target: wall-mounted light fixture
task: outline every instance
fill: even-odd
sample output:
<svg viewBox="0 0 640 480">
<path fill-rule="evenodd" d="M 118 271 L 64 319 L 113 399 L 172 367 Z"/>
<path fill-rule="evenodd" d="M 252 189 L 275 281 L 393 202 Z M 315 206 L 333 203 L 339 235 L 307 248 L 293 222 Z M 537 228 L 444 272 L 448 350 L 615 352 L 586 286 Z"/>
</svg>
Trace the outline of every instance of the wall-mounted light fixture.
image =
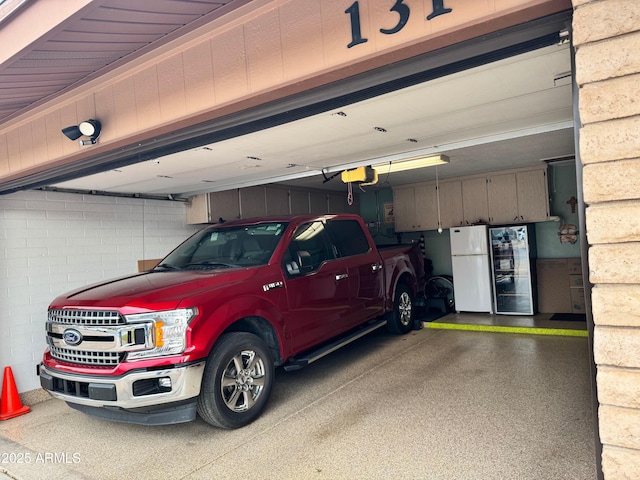
<svg viewBox="0 0 640 480">
<path fill-rule="evenodd" d="M 441 155 L 435 155 L 411 157 L 405 159 L 378 164 L 375 164 L 371 167 L 376 170 L 380 174 L 398 172 L 407 170 L 439 165 L 449 163 L 449 157 L 439 154 Z"/>
<path fill-rule="evenodd" d="M 73 141 L 78 140 L 81 136 L 89 137 L 86 139 L 80 139 L 80 145 L 92 145 L 96 143 L 101 131 L 101 125 L 99 121 L 94 119 L 90 119 L 80 123 L 78 126 L 70 126 L 62 129 L 62 133 L 68 138 Z"/>
</svg>

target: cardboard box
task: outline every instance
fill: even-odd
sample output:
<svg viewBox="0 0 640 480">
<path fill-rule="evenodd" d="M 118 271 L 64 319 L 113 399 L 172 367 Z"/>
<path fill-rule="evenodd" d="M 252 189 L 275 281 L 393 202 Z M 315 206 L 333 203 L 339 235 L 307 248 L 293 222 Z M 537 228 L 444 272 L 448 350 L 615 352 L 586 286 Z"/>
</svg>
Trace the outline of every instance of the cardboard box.
<svg viewBox="0 0 640 480">
<path fill-rule="evenodd" d="M 138 272 L 142 272 L 150 270 L 159 264 L 158 263 L 163 259 L 150 259 L 146 260 L 138 260 L 137 263 L 138 268 Z"/>
<path fill-rule="evenodd" d="M 567 267 L 570 274 L 582 274 L 582 270 L 581 259 L 579 258 L 568 258 L 567 261 Z"/>
<path fill-rule="evenodd" d="M 560 259 L 537 259 L 536 264 L 537 281 L 538 309 L 539 313 L 572 313 L 572 305 L 570 293 L 569 271 L 567 265 L 567 259 L 558 258 Z"/>
</svg>

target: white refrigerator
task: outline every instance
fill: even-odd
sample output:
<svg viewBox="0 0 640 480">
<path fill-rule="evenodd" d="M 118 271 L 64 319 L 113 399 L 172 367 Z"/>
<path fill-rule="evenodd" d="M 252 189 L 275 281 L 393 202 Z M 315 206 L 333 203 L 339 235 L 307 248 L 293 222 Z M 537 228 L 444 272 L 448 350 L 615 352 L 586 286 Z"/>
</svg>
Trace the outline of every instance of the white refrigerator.
<svg viewBox="0 0 640 480">
<path fill-rule="evenodd" d="M 450 229 L 450 237 L 455 305 L 456 312 L 484 312 L 493 313 L 493 302 L 488 234 L 488 230 L 486 225 L 455 227 Z"/>
</svg>

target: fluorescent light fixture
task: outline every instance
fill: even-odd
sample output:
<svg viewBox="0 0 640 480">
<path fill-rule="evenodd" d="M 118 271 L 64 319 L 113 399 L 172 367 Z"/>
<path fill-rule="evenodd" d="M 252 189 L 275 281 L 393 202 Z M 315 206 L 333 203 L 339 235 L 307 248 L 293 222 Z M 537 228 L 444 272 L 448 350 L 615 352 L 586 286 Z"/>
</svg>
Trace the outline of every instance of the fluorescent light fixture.
<svg viewBox="0 0 640 480">
<path fill-rule="evenodd" d="M 402 160 L 373 165 L 372 168 L 378 171 L 378 174 L 381 174 L 397 172 L 408 170 L 433 166 L 449 163 L 449 158 L 445 155 L 432 155 L 428 156 L 410 157 Z"/>
</svg>

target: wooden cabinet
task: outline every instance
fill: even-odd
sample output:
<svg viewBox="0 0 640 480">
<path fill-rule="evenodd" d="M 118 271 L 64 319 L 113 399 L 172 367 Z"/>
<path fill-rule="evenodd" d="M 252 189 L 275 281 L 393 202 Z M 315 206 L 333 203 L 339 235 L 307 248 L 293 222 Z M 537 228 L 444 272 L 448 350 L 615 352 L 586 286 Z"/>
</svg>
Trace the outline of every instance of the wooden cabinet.
<svg viewBox="0 0 640 480">
<path fill-rule="evenodd" d="M 438 196 L 440 208 L 440 223 L 443 228 L 480 223 L 499 225 L 545 221 L 549 219 L 549 203 L 546 167 L 536 167 L 446 180 L 439 183 L 439 193 L 436 189 L 435 182 L 403 186 L 394 189 L 394 208 L 396 232 L 433 230 L 438 228 Z"/>
<path fill-rule="evenodd" d="M 394 206 L 395 230 L 399 232 L 414 231 L 417 229 L 416 214 L 415 187 L 408 187 L 406 188 L 393 189 Z"/>
<path fill-rule="evenodd" d="M 416 218 L 417 230 L 423 231 L 428 230 L 433 230 L 438 228 L 437 195 L 436 185 L 434 184 L 423 185 L 415 187 L 414 192 L 416 206 L 415 210 L 416 214 Z"/>
<path fill-rule="evenodd" d="M 489 224 L 505 224 L 517 222 L 524 222 L 528 223 L 549 220 L 549 205 L 546 169 L 536 169 L 512 173 L 492 175 L 488 177 L 488 186 Z"/>
<path fill-rule="evenodd" d="M 240 207 L 241 218 L 248 218 L 265 216 L 267 213 L 265 187 L 263 186 L 254 186 L 256 187 L 243 188 L 239 190 Z"/>
<path fill-rule="evenodd" d="M 359 213 L 358 195 L 354 195 L 354 202 L 350 207 L 347 203 L 346 194 L 325 192 L 327 191 L 298 189 L 277 185 L 269 185 L 243 188 L 220 192 L 212 192 L 191 197 L 186 212 L 188 224 L 218 223 L 220 217 L 226 221 L 242 218 L 260 217 L 268 215 L 297 214 L 314 213 L 318 214 L 331 213 Z"/>
<path fill-rule="evenodd" d="M 507 174 L 492 175 L 487 178 L 487 191 L 489 218 L 489 223 L 497 225 L 513 223 L 518 221 L 518 202 L 516 184 L 516 177 L 515 173 Z"/>
<path fill-rule="evenodd" d="M 556 258 L 554 259 L 537 259 L 536 263 L 537 277 L 538 311 L 542 313 L 585 313 L 584 290 L 580 258 Z"/>
<path fill-rule="evenodd" d="M 525 171 L 516 173 L 516 181 L 518 204 L 518 211 L 519 221 L 527 222 L 546 221 L 549 217 L 549 208 L 548 187 L 546 174 L 546 170 L 539 170 Z"/>
<path fill-rule="evenodd" d="M 438 228 L 438 191 L 439 189 L 440 219 L 442 228 L 461 225 L 463 221 L 463 214 L 461 181 L 441 182 L 437 189 L 434 183 L 394 189 L 394 204 L 395 230 L 399 232 L 406 231 L 419 231 L 434 230 Z"/>
<path fill-rule="evenodd" d="M 421 231 L 438 229 L 437 199 L 437 192 L 435 183 L 417 185 L 419 186 L 394 189 L 394 205 L 395 231 Z"/>
<path fill-rule="evenodd" d="M 300 214 L 309 213 L 310 208 L 309 203 L 309 199 L 308 192 L 304 191 L 294 190 L 290 190 L 290 208 L 292 214 Z"/>
<path fill-rule="evenodd" d="M 270 186 L 265 187 L 266 205 L 266 209 L 267 215 L 272 215 L 287 214 L 290 212 L 289 199 L 289 190 L 285 188 Z"/>
<path fill-rule="evenodd" d="M 441 225 L 443 229 L 455 226 L 459 226 L 464 224 L 463 213 L 463 209 L 462 188 L 461 181 L 452 181 L 450 182 L 440 182 L 439 187 L 439 198 Z"/>
<path fill-rule="evenodd" d="M 186 208 L 186 218 L 187 224 L 209 223 L 211 220 L 208 203 L 208 195 L 206 194 L 191 196 Z"/>
<path fill-rule="evenodd" d="M 343 192 L 337 193 L 332 192 L 327 195 L 328 199 L 328 213 L 352 213 L 359 214 L 360 212 L 358 197 L 357 195 L 354 195 L 352 205 L 348 205 L 347 192 Z"/>
<path fill-rule="evenodd" d="M 463 210 L 463 216 L 464 224 L 469 225 L 480 223 L 489 223 L 489 209 L 487 188 L 488 180 L 485 176 L 463 180 L 462 183 Z"/>
<path fill-rule="evenodd" d="M 328 201 L 326 192 L 316 191 L 308 191 L 309 199 L 309 203 L 310 213 L 315 214 L 323 214 L 328 212 Z"/>
<path fill-rule="evenodd" d="M 346 200 L 346 193 L 345 195 L 333 193 L 328 193 L 328 213 L 344 213 L 347 207 Z"/>
<path fill-rule="evenodd" d="M 239 194 L 237 189 L 227 191 L 207 193 L 191 197 L 190 203 L 187 207 L 186 215 L 188 224 L 218 223 L 219 219 L 227 221 L 240 218 Z"/>
</svg>

